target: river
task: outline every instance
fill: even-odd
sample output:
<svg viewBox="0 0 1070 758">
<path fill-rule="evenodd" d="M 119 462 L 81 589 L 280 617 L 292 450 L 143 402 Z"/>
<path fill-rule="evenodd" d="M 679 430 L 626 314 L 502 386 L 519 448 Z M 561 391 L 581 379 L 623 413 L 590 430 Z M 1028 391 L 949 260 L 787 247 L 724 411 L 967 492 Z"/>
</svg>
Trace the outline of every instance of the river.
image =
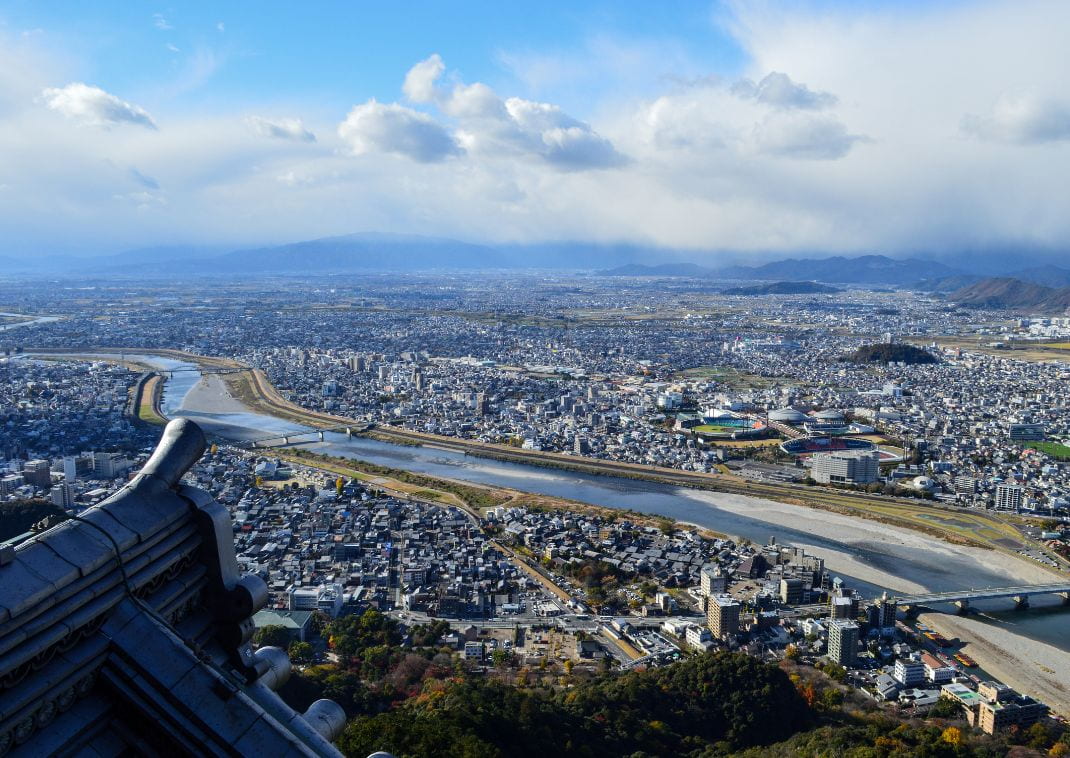
<svg viewBox="0 0 1070 758">
<path fill-rule="evenodd" d="M 775 537 L 778 542 L 809 546 L 817 556 L 836 555 L 843 566 L 856 566 L 870 581 L 851 575 L 849 570 L 833 573 L 870 598 L 908 584 L 936 591 L 1003 586 L 1038 580 L 1023 576 L 990 551 L 955 547 L 921 534 L 909 533 L 893 538 L 894 531 L 879 523 L 760 499 L 609 476 L 599 476 L 473 457 L 441 448 L 404 446 L 328 432 L 324 442 L 305 445 L 308 449 L 432 475 L 565 498 L 601 506 L 661 515 L 760 543 Z M 160 407 L 167 417 L 185 416 L 201 424 L 208 432 L 237 441 L 308 429 L 294 423 L 250 411 L 233 399 L 207 392 L 192 364 L 160 357 L 127 354 L 128 359 L 138 360 L 163 369 L 183 368 L 167 380 Z M 1070 614 L 1063 612 L 1058 597 L 1033 597 L 1030 611 L 1014 612 L 1006 600 L 975 604 L 989 622 L 1006 626 L 1014 632 L 1070 650 Z"/>
<path fill-rule="evenodd" d="M 0 332 L 7 331 L 13 329 L 39 324 L 50 323 L 61 320 L 61 316 L 38 316 L 34 317 L 16 313 L 0 312 L 0 317 L 24 317 L 29 319 L 29 320 L 3 324 L 0 324 Z"/>
</svg>

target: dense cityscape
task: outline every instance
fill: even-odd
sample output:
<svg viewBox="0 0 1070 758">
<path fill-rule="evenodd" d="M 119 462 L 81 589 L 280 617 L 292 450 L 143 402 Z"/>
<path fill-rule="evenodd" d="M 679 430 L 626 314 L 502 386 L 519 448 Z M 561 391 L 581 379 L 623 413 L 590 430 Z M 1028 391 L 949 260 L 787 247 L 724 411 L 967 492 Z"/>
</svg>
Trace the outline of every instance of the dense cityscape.
<svg viewBox="0 0 1070 758">
<path fill-rule="evenodd" d="M 1015 319 L 900 290 L 757 298 L 728 296 L 676 280 L 488 275 L 464 281 L 426 277 L 303 286 L 316 302 L 300 304 L 290 288 L 220 287 L 210 304 L 159 291 L 157 283 L 106 285 L 59 305 L 41 289 L 19 285 L 2 294 L 24 313 L 1 336 L 3 499 L 11 506 L 41 504 L 18 529 L 37 530 L 104 500 L 143 466 L 169 410 L 193 419 L 274 413 L 313 429 L 338 420 L 387 446 L 436 444 L 451 439 L 524 455 L 552 453 L 551 467 L 593 461 L 691 473 L 777 488 L 815 507 L 842 497 L 874 497 L 915 514 L 978 514 L 975 528 L 935 533 L 1029 561 L 1033 585 L 1051 584 L 1067 566 L 1070 420 L 1064 363 L 1021 359 L 1017 345 L 1038 340 L 1037 320 Z M 340 622 L 377 613 L 396 628 L 400 645 L 431 647 L 477 678 L 515 682 L 519 671 L 576 683 L 614 671 L 649 671 L 720 651 L 814 671 L 828 680 L 830 702 L 869 702 L 899 717 L 959 719 L 995 739 L 1034 734 L 1064 707 L 1050 687 L 1019 693 L 998 679 L 998 663 L 931 612 L 919 619 L 908 592 L 885 589 L 865 571 L 827 568 L 822 549 L 778 540 L 775 522 L 762 542 L 645 513 L 408 472 L 335 451 L 320 434 L 290 444 L 242 422 L 242 433 L 220 426 L 211 450 L 185 476 L 227 509 L 239 569 L 264 579 L 268 602 L 253 618 L 257 642 L 284 646 L 310 683 L 351 659 L 339 653 Z M 185 366 L 200 367 L 185 398 L 169 395 Z M 855 360 L 866 345 L 888 346 L 899 360 Z M 284 404 L 283 411 L 258 395 L 253 368 Z M 375 692 L 396 675 L 356 673 Z M 359 718 L 371 705 L 345 702 L 346 716 Z M 984 543 L 996 523 L 1011 530 Z"/>
<path fill-rule="evenodd" d="M 667 4 L 601 1 L 372 3 L 2 3 L 0 14 L 0 758 L 224 758 L 1070 758 L 1070 194 L 1069 3 L 1055 0 L 688 0 Z"/>
</svg>

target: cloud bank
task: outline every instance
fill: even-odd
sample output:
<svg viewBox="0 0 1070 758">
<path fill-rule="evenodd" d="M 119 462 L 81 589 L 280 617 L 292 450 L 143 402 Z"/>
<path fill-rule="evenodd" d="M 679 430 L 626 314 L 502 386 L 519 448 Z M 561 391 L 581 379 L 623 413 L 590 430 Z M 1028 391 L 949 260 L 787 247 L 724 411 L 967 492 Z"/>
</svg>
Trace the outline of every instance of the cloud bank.
<svg viewBox="0 0 1070 758">
<path fill-rule="evenodd" d="M 365 230 L 415 232 L 490 242 L 590 241 L 639 243 L 746 256 L 827 253 L 916 253 L 1025 246 L 1057 250 L 1070 246 L 1070 201 L 1063 185 L 1070 168 L 1070 106 L 1062 73 L 1069 69 L 1070 4 L 1022 0 L 963 4 L 849 5 L 816 13 L 784 4 L 740 3 L 725 23 L 747 59 L 742 69 L 725 72 L 679 56 L 656 40 L 605 40 L 581 50 L 541 50 L 542 60 L 559 60 L 560 70 L 516 63 L 530 51 L 503 51 L 500 77 L 467 80 L 433 49 L 398 68 L 396 91 L 374 99 L 358 92 L 335 112 L 270 98 L 233 108 L 189 105 L 200 79 L 181 92 L 83 84 L 92 68 L 53 61 L 42 37 L 0 40 L 0 185 L 6 187 L 0 211 L 1 256 L 45 249 L 114 248 L 179 241 L 246 244 L 307 238 Z M 587 69 L 596 72 L 601 94 L 580 102 L 554 87 Z"/>
</svg>

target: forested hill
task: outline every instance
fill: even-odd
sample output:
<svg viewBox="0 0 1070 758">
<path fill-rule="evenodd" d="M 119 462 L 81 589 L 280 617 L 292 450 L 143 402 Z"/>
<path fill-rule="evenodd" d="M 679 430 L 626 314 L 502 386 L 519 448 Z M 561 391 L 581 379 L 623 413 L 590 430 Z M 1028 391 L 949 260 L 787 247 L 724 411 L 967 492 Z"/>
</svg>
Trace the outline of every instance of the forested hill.
<svg viewBox="0 0 1070 758">
<path fill-rule="evenodd" d="M 735 750 L 782 741 L 814 723 L 814 713 L 783 670 L 742 654 L 723 653 L 700 656 L 668 667 L 601 678 L 556 691 L 540 688 L 518 688 L 497 682 L 475 679 L 455 682 L 407 701 L 399 708 L 351 723 L 338 743 L 348 756 L 365 756 L 382 749 L 399 756 L 496 756 L 544 758 L 559 755 L 596 758 L 631 755 L 658 756 L 692 755 L 707 751 Z"/>
<path fill-rule="evenodd" d="M 845 359 L 856 364 L 875 363 L 901 362 L 909 365 L 938 363 L 938 359 L 932 353 L 908 344 L 889 343 L 883 344 L 862 345 L 852 354 Z"/>
</svg>

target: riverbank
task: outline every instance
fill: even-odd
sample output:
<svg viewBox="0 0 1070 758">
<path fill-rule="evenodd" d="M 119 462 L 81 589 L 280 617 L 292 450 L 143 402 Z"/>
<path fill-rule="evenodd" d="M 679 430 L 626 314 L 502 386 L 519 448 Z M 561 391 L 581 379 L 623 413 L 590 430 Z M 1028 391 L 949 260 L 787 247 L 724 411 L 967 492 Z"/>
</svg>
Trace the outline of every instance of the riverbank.
<svg viewBox="0 0 1070 758">
<path fill-rule="evenodd" d="M 770 523 L 771 531 L 780 525 L 788 524 L 798 530 L 863 549 L 875 543 L 891 546 L 898 552 L 924 551 L 930 555 L 966 558 L 979 569 L 993 570 L 1007 577 L 1008 583 L 1049 583 L 1060 576 L 1043 565 L 1007 553 L 969 545 L 952 544 L 928 534 L 903 527 L 884 525 L 878 530 L 852 516 L 834 512 L 824 512 L 774 500 L 724 493 L 688 493 L 693 498 L 709 502 L 710 507 Z M 894 570 L 869 565 L 845 553 L 824 547 L 813 547 L 812 551 L 823 556 L 827 553 L 826 565 L 833 571 L 841 571 L 862 580 L 910 594 L 920 587 L 923 592 L 933 588 L 896 578 Z M 895 578 L 902 586 L 915 588 L 900 590 L 891 586 L 891 578 Z"/>
<path fill-rule="evenodd" d="M 958 639 L 966 643 L 962 651 L 976 660 L 980 667 L 994 677 L 1022 693 L 1035 697 L 1050 706 L 1054 712 L 1070 719 L 1070 653 L 1048 644 L 1015 633 L 1008 627 L 989 624 L 975 618 L 932 613 L 926 613 L 918 617 L 921 621 L 949 639 Z"/>
<path fill-rule="evenodd" d="M 1038 545 L 1027 540 L 1014 526 L 988 513 L 858 493 L 777 483 L 756 482 L 721 473 L 688 472 L 670 468 L 615 462 L 542 451 L 524 451 L 507 446 L 428 434 L 387 426 L 376 427 L 374 436 L 405 445 L 427 445 L 489 459 L 588 474 L 642 480 L 700 491 L 749 496 L 881 523 L 888 528 L 901 528 L 935 537 L 953 545 L 981 547 L 1017 560 L 1016 551 L 1029 547 L 1040 549 Z M 155 349 L 142 352 L 213 368 L 239 368 L 243 370 L 204 387 L 205 403 L 214 403 L 213 396 L 229 395 L 229 400 L 220 400 L 219 413 L 252 412 L 316 428 L 358 423 L 351 419 L 306 409 L 284 398 L 262 372 L 230 359 L 201 356 L 170 349 Z M 93 348 L 100 351 L 119 351 L 113 348 Z"/>
</svg>

